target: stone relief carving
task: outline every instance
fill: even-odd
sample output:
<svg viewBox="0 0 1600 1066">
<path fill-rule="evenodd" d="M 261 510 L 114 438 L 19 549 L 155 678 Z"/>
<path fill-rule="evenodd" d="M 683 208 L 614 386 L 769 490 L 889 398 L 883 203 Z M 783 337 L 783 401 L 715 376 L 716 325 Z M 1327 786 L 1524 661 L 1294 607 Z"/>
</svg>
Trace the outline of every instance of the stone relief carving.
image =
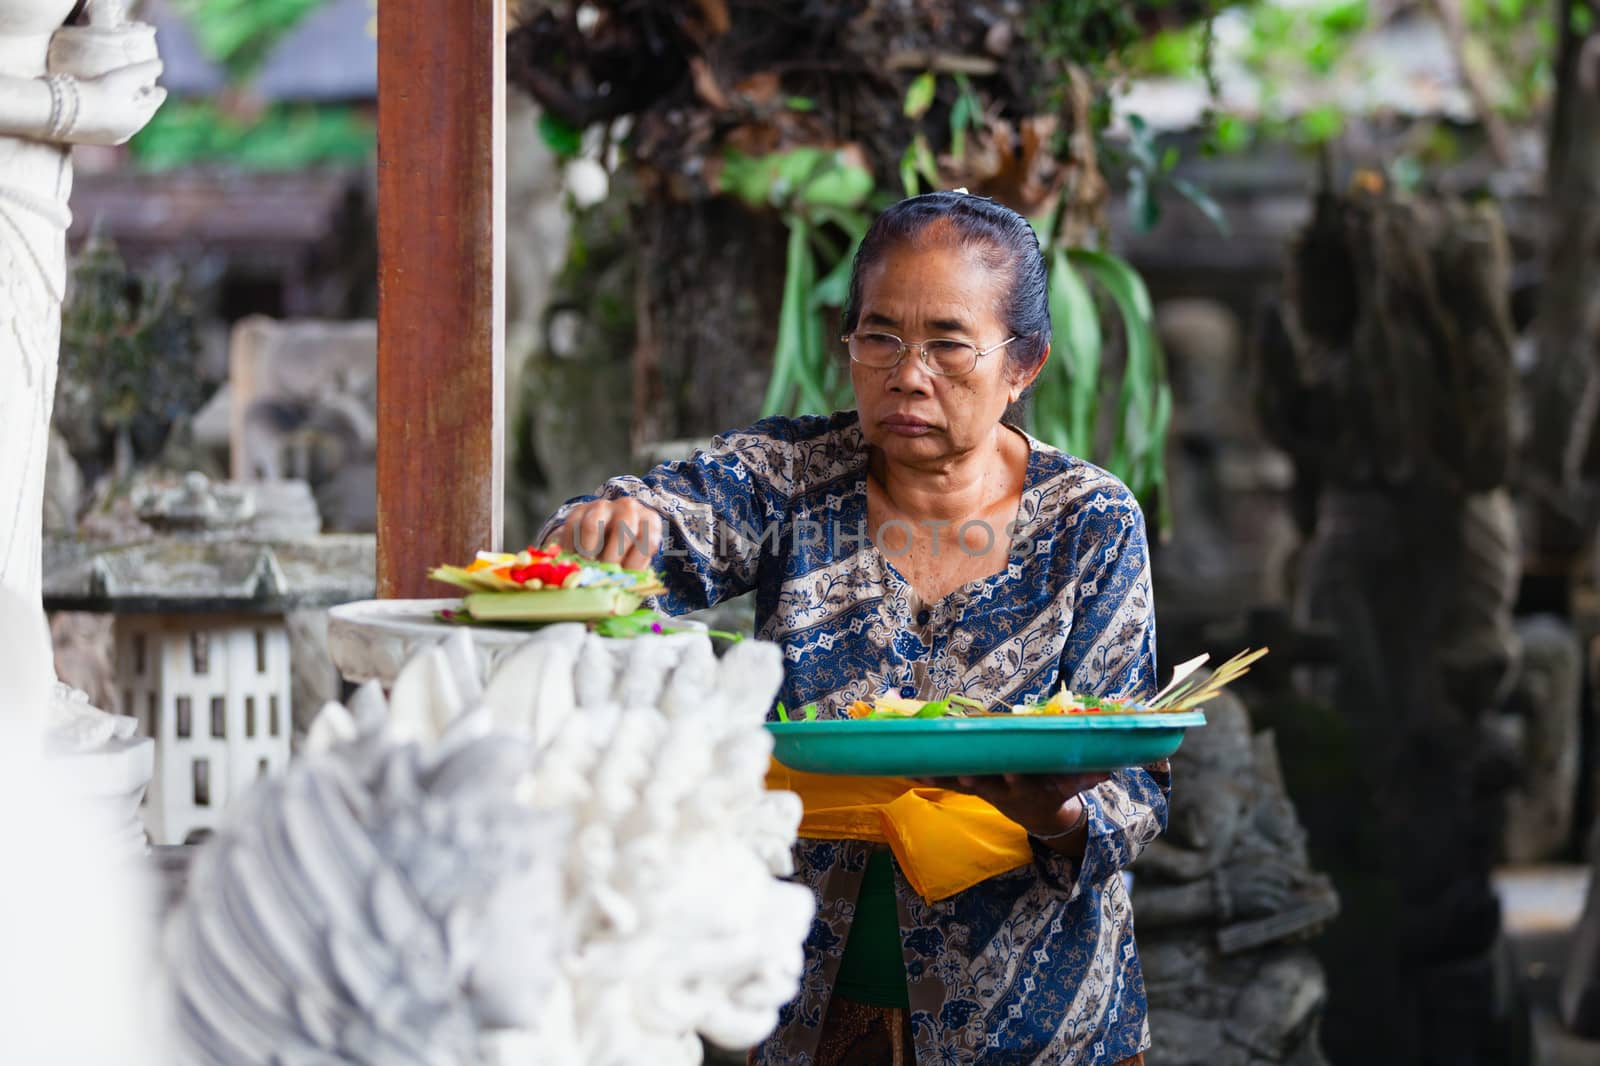
<svg viewBox="0 0 1600 1066">
<path fill-rule="evenodd" d="M 1272 732 L 1251 735 L 1249 714 L 1236 696 L 1226 694 L 1207 705 L 1207 728 L 1193 731 L 1173 759 L 1174 777 L 1183 783 L 1174 794 L 1167 833 L 1148 847 L 1134 868 L 1134 892 L 1155 1044 L 1147 1057 L 1163 1066 L 1255 1066 L 1291 1062 L 1308 1066 L 1325 1062 L 1318 1044 L 1318 1027 L 1328 991 L 1322 968 L 1304 944 L 1338 914 L 1338 899 L 1330 881 L 1311 867 L 1304 831 L 1284 786 Z"/>
</svg>

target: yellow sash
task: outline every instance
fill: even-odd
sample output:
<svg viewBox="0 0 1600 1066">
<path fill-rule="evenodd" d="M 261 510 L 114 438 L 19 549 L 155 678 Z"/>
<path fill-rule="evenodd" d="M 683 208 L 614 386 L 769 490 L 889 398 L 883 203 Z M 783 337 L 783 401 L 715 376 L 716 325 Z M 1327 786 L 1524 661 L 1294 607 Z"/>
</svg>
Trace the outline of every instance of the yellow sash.
<svg viewBox="0 0 1600 1066">
<path fill-rule="evenodd" d="M 800 794 L 805 810 L 798 834 L 805 838 L 834 840 L 847 839 L 887 843 L 913 888 L 929 903 L 954 895 L 982 881 L 1033 861 L 1026 831 L 983 800 L 970 795 L 922 786 L 909 779 L 812 774 L 790 770 L 773 760 L 767 779 L 768 790 L 788 790 Z"/>
</svg>

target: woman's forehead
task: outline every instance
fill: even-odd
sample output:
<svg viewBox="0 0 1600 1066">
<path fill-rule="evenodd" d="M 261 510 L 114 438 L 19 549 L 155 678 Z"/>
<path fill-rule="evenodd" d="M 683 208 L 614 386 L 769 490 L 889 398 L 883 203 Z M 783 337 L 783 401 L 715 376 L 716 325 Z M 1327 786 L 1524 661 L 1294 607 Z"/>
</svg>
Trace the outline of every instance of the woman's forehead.
<svg viewBox="0 0 1600 1066">
<path fill-rule="evenodd" d="M 892 311 L 891 305 L 913 304 L 918 314 L 967 320 L 996 314 L 1006 277 L 989 267 L 975 251 L 961 246 L 900 244 L 886 250 L 868 269 L 862 279 L 862 312 L 864 316 Z"/>
</svg>

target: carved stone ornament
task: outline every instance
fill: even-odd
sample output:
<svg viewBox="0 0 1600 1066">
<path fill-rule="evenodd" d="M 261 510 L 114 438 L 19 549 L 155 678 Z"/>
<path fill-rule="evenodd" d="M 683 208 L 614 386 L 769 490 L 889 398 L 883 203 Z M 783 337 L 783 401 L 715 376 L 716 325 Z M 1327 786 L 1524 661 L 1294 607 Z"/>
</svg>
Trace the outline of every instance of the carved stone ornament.
<svg viewBox="0 0 1600 1066">
<path fill-rule="evenodd" d="M 136 509 L 140 519 L 160 532 L 178 532 L 216 530 L 243 523 L 255 515 L 255 500 L 248 487 L 237 485 L 213 485 L 203 473 L 189 472 L 177 488 L 148 492 L 136 499 Z"/>
<path fill-rule="evenodd" d="M 386 697 L 375 683 L 362 687 L 347 707 L 330 703 L 311 726 L 304 759 L 242 800 L 199 857 L 169 939 L 184 1063 L 303 1063 L 692 1064 L 701 1061 L 700 1035 L 730 1047 L 748 1046 L 767 1034 L 798 985 L 813 904 L 809 891 L 773 877 L 786 871 L 800 813 L 797 797 L 763 788 L 772 742 L 761 724 L 782 676 L 774 646 L 748 641 L 716 659 L 708 638 L 696 634 L 609 642 L 573 625 L 546 629 L 482 684 L 469 635 L 463 632 L 413 658 Z"/>
</svg>

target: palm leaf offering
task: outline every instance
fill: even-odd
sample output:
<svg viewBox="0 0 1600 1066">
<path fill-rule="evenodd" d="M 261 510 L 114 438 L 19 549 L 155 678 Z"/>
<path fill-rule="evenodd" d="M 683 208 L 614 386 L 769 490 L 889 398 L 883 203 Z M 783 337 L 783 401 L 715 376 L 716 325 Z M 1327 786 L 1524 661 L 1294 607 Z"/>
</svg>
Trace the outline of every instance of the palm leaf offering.
<svg viewBox="0 0 1600 1066">
<path fill-rule="evenodd" d="M 1186 675 L 1205 662 L 1205 656 L 1186 664 L 1191 670 L 1175 676 L 1173 682 L 1150 702 L 1148 709 L 1161 711 L 1190 709 L 1214 698 L 1230 683 L 1249 672 L 1249 667 L 1268 653 L 1268 648 L 1240 652 L 1219 666 L 1204 680 L 1190 681 Z"/>
<path fill-rule="evenodd" d="M 1044 702 L 1017 704 L 1005 709 L 990 710 L 979 701 L 956 695 L 932 702 L 884 694 L 871 701 L 857 700 L 846 709 L 849 720 L 878 720 L 948 718 L 993 718 L 1025 716 L 1184 713 L 1216 697 L 1227 685 L 1248 673 L 1250 666 L 1270 650 L 1264 649 L 1247 650 L 1232 657 L 1203 679 L 1194 679 L 1195 672 L 1209 660 L 1208 654 L 1189 660 L 1175 669 L 1172 681 L 1148 701 L 1121 700 L 1071 692 L 1064 685 Z M 806 708 L 805 721 L 816 720 L 815 706 Z M 778 707 L 780 721 L 794 721 L 782 706 Z"/>
<path fill-rule="evenodd" d="M 665 591 L 659 577 L 650 570 L 634 570 L 560 551 L 553 545 L 544 549 L 530 547 L 518 553 L 480 552 L 468 567 L 446 565 L 430 570 L 429 578 L 458 587 L 466 593 L 461 611 L 441 613 L 443 620 L 466 623 L 538 623 L 562 621 L 587 621 L 635 615 L 644 598 Z"/>
<path fill-rule="evenodd" d="M 1010 713 L 1021 715 L 1086 714 L 1141 714 L 1186 712 L 1216 697 L 1227 685 L 1248 673 L 1250 665 L 1265 655 L 1269 649 L 1256 650 L 1248 649 L 1232 657 L 1203 679 L 1193 677 L 1209 659 L 1208 655 L 1199 656 L 1178 666 L 1170 683 L 1149 700 L 1143 701 L 1108 699 L 1070 692 L 1064 687 L 1041 704 L 1014 705 Z"/>
</svg>

